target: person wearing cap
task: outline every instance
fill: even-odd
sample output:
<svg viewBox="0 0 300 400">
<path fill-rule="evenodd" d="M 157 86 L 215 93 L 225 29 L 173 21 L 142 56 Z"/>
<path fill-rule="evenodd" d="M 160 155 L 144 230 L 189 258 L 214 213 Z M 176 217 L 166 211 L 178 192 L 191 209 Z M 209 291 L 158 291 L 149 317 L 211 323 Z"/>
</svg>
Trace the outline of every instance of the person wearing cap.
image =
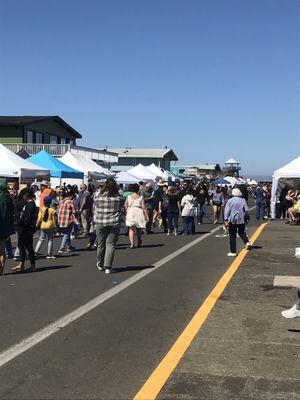
<svg viewBox="0 0 300 400">
<path fill-rule="evenodd" d="M 6 244 L 6 240 L 10 235 L 14 233 L 14 223 L 13 208 L 13 204 L 12 200 L 7 191 L 6 185 L 4 181 L 0 183 L 0 277 L 4 274 L 5 265 L 6 261 L 6 254 L 5 250 Z"/>
<path fill-rule="evenodd" d="M 228 201 L 225 207 L 225 212 L 224 216 L 225 222 L 225 226 L 229 228 L 230 251 L 227 255 L 230 257 L 234 257 L 237 255 L 236 250 L 236 238 L 237 232 L 245 244 L 247 250 L 251 250 L 251 244 L 245 231 L 245 223 L 248 218 L 248 213 L 249 209 L 245 199 L 242 196 L 242 192 L 237 188 L 232 189 L 232 198 L 228 200 Z"/>
<path fill-rule="evenodd" d="M 48 239 L 48 248 L 47 259 L 54 259 L 56 258 L 53 253 L 53 242 L 54 232 L 56 228 L 56 210 L 51 206 L 52 198 L 51 196 L 44 196 L 44 206 L 40 208 L 36 225 L 39 230 L 40 228 L 40 234 L 38 242 L 35 249 L 36 257 L 37 257 L 40 250 L 45 240 Z"/>
<path fill-rule="evenodd" d="M 36 268 L 36 261 L 35 254 L 33 248 L 33 236 L 36 229 L 37 212 L 37 208 L 35 204 L 35 197 L 34 193 L 32 189 L 23 189 L 22 193 L 22 197 L 25 204 L 21 212 L 20 217 L 20 230 L 19 234 L 18 245 L 20 252 L 20 264 L 12 269 L 15 272 L 24 272 L 25 266 L 26 254 L 27 252 L 30 260 L 31 266 L 27 271 L 33 272 Z"/>
</svg>

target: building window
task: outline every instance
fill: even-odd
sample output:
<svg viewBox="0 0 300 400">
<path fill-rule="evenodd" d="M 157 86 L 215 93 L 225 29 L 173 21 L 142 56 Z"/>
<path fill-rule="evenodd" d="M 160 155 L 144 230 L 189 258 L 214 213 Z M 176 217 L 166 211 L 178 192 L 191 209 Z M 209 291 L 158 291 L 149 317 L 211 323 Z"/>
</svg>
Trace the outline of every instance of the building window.
<svg viewBox="0 0 300 400">
<path fill-rule="evenodd" d="M 66 138 L 61 138 L 61 144 L 66 144 Z"/>
<path fill-rule="evenodd" d="M 34 141 L 38 144 L 43 144 L 43 133 L 37 132 L 36 133 L 36 141 Z"/>
<path fill-rule="evenodd" d="M 57 144 L 57 136 L 53 135 L 50 135 L 50 144 Z"/>
<path fill-rule="evenodd" d="M 28 130 L 26 134 L 26 143 L 34 143 L 34 133 L 35 132 L 31 131 Z"/>
</svg>

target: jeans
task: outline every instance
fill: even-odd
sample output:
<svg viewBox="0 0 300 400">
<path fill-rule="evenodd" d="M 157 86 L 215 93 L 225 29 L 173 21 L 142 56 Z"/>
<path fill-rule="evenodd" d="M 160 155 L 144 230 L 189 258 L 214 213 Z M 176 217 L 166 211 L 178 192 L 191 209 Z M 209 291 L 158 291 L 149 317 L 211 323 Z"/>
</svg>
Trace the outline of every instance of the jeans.
<svg viewBox="0 0 300 400">
<path fill-rule="evenodd" d="M 264 219 L 265 207 L 265 203 L 263 202 L 257 202 L 256 205 L 256 219 L 258 219 L 259 221 L 259 219 L 263 220 Z"/>
<path fill-rule="evenodd" d="M 179 213 L 179 209 L 175 209 L 169 208 L 167 210 L 167 217 L 168 229 L 170 230 L 174 229 L 172 228 L 178 229 L 178 223 Z"/>
<path fill-rule="evenodd" d="M 230 250 L 232 253 L 236 253 L 236 236 L 237 232 L 238 234 L 245 244 L 246 244 L 250 241 L 249 240 L 246 233 L 245 232 L 245 224 L 235 224 L 229 223 L 229 227 L 230 245 Z"/>
<path fill-rule="evenodd" d="M 42 246 L 45 240 L 48 239 L 48 251 L 47 255 L 53 255 L 53 240 L 54 230 L 52 229 L 41 229 L 39 239 L 35 249 L 35 253 L 39 253 L 40 249 Z"/>
<path fill-rule="evenodd" d="M 71 234 L 73 227 L 73 223 L 72 223 L 67 227 L 62 228 L 63 237 L 62 240 L 60 247 L 60 250 L 63 250 L 71 246 Z"/>
<path fill-rule="evenodd" d="M 167 218 L 167 209 L 166 207 L 162 207 L 161 210 L 161 216 L 163 224 L 163 227 L 166 234 L 167 232 L 168 227 Z"/>
<path fill-rule="evenodd" d="M 205 203 L 197 203 L 197 222 L 201 223 L 203 222 L 203 218 L 205 214 Z"/>
<path fill-rule="evenodd" d="M 98 265 L 106 269 L 111 269 L 112 267 L 115 251 L 115 246 L 117 242 L 119 237 L 120 227 L 118 226 L 103 226 L 96 223 L 96 232 L 98 241 L 97 252 L 97 265 Z"/>
<path fill-rule="evenodd" d="M 30 228 L 29 229 L 23 230 L 19 233 L 18 248 L 19 246 L 20 254 L 20 258 L 22 263 L 24 263 L 26 259 L 26 250 L 28 254 L 31 264 L 35 264 L 35 254 L 33 248 L 33 241 L 34 229 Z"/>
<path fill-rule="evenodd" d="M 183 216 L 183 234 L 188 235 L 194 234 L 195 232 L 195 226 L 194 217 L 192 216 Z"/>
</svg>

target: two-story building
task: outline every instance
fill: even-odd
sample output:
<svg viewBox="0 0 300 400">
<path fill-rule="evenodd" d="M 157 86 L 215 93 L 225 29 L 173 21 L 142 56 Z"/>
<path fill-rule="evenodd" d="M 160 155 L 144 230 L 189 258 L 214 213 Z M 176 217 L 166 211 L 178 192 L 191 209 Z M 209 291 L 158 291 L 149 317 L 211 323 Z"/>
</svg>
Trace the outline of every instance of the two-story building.
<svg viewBox="0 0 300 400">
<path fill-rule="evenodd" d="M 118 162 L 118 156 L 115 152 L 111 152 L 105 149 L 101 150 L 79 146 L 77 144 L 77 140 L 83 136 L 59 116 L 0 116 L 0 142 L 12 151 L 16 153 L 25 152 L 30 156 L 35 154 L 42 150 L 44 150 L 57 157 L 62 157 L 68 151 L 74 154 L 78 154 L 93 160 L 106 167 L 110 167 Z"/>
<path fill-rule="evenodd" d="M 166 170 L 170 170 L 171 161 L 178 161 L 177 157 L 173 150 L 169 148 L 131 148 L 108 148 L 107 150 L 118 154 L 118 165 L 113 166 L 112 169 L 114 172 L 118 172 L 122 171 L 127 170 L 139 164 L 147 166 L 154 164 L 158 167 Z"/>
</svg>

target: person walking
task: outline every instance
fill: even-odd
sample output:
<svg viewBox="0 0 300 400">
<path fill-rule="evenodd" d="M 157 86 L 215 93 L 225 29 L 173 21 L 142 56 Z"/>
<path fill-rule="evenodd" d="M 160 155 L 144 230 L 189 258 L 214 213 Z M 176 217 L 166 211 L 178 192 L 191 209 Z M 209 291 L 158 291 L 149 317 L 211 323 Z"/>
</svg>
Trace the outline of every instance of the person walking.
<svg viewBox="0 0 300 400">
<path fill-rule="evenodd" d="M 225 203 L 224 192 L 223 194 L 222 190 L 220 186 L 217 186 L 212 193 L 211 203 L 212 205 L 213 210 L 214 224 L 218 224 L 220 218 L 222 207 Z"/>
<path fill-rule="evenodd" d="M 5 252 L 6 244 L 6 239 L 14 233 L 14 223 L 13 206 L 13 202 L 7 190 L 5 182 L 0 182 L 0 276 L 4 275 L 5 266 L 6 262 L 6 250 Z"/>
<path fill-rule="evenodd" d="M 173 187 L 172 187 L 168 189 L 167 194 L 168 201 L 167 208 L 167 218 L 168 230 L 167 235 L 170 236 L 173 230 L 176 237 L 178 233 L 178 222 L 180 211 L 180 204 L 179 197 L 177 193 L 177 190 Z"/>
<path fill-rule="evenodd" d="M 197 210 L 197 222 L 198 224 L 202 224 L 203 223 L 203 219 L 205 215 L 205 204 L 208 197 L 207 191 L 205 187 L 202 183 L 199 183 L 196 187 Z"/>
<path fill-rule="evenodd" d="M 38 209 L 35 204 L 35 197 L 34 193 L 32 189 L 24 189 L 22 197 L 25 204 L 20 215 L 20 228 L 18 244 L 19 249 L 20 253 L 20 264 L 12 269 L 15 272 L 24 272 L 25 268 L 26 253 L 28 253 L 29 259 L 32 266 L 26 271 L 33 272 L 36 270 L 36 260 L 35 253 L 33 247 L 33 236 L 36 230 L 37 212 Z"/>
<path fill-rule="evenodd" d="M 138 240 L 137 247 L 140 247 L 142 244 L 142 229 L 145 229 L 148 218 L 147 212 L 144 201 L 143 197 L 139 195 L 139 184 L 133 184 L 129 186 L 129 191 L 133 193 L 126 198 L 125 204 L 126 216 L 126 225 L 129 229 L 129 233 L 130 247 L 131 249 L 135 248 L 134 241 L 134 234 L 136 230 Z"/>
<path fill-rule="evenodd" d="M 142 190 L 141 194 L 143 197 L 145 203 L 146 211 L 147 209 L 148 220 L 146 226 L 146 233 L 149 234 L 153 234 L 154 232 L 152 231 L 153 217 L 155 206 L 155 195 L 151 182 L 148 182 L 145 186 L 145 190 Z"/>
<path fill-rule="evenodd" d="M 71 234 L 74 224 L 78 225 L 75 208 L 73 200 L 75 195 L 73 188 L 69 187 L 71 188 L 66 188 L 62 190 L 62 197 L 63 199 L 60 203 L 58 211 L 58 224 L 61 229 L 63 236 L 61 244 L 58 253 L 63 254 L 70 253 L 72 249 L 71 242 Z"/>
<path fill-rule="evenodd" d="M 260 184 L 258 185 L 254 193 L 254 194 L 256 201 L 256 219 L 259 220 L 264 220 L 265 210 L 265 206 L 264 191 Z"/>
<path fill-rule="evenodd" d="M 229 199 L 225 207 L 225 216 L 224 214 L 225 221 L 225 226 L 229 228 L 230 251 L 227 255 L 230 257 L 237 257 L 236 248 L 236 237 L 237 233 L 243 241 L 245 245 L 247 250 L 249 250 L 252 248 L 247 235 L 245 231 L 245 223 L 248 218 L 248 213 L 249 209 L 245 199 L 242 196 L 242 192 L 237 188 L 232 189 L 232 194 L 233 198 Z"/>
<path fill-rule="evenodd" d="M 90 224 L 91 218 L 91 204 L 92 200 L 90 192 L 87 189 L 87 185 L 83 184 L 80 186 L 79 201 L 79 211 L 81 219 L 81 222 L 83 231 L 81 237 L 89 237 Z"/>
<path fill-rule="evenodd" d="M 40 208 L 36 225 L 39 230 L 40 228 L 40 234 L 38 242 L 36 246 L 35 251 L 36 257 L 38 257 L 39 252 L 42 246 L 46 239 L 48 239 L 48 246 L 47 259 L 54 259 L 56 258 L 53 253 L 53 240 L 54 234 L 56 227 L 56 216 L 55 218 L 56 210 L 51 207 L 52 197 L 50 196 L 44 196 L 44 206 Z"/>
<path fill-rule="evenodd" d="M 122 198 L 119 194 L 119 190 L 116 181 L 112 178 L 108 178 L 102 189 L 95 194 L 94 199 L 94 221 L 96 228 L 96 233 L 98 241 L 97 254 L 97 268 L 101 271 L 105 271 L 106 275 L 111 273 L 115 250 L 115 246 L 118 240 L 121 222 L 122 202 Z"/>
<path fill-rule="evenodd" d="M 196 204 L 196 198 L 194 195 L 194 190 L 190 187 L 186 190 L 186 195 L 182 198 L 181 203 L 182 210 L 183 226 L 183 234 L 186 235 L 190 235 L 195 233 L 195 226 Z"/>
<path fill-rule="evenodd" d="M 167 213 L 168 199 L 167 192 L 168 188 L 166 183 L 162 180 L 159 180 L 157 183 L 158 188 L 156 192 L 155 191 L 156 204 L 157 210 L 162 222 L 162 227 L 165 233 L 169 232 L 168 231 L 167 218 Z"/>
</svg>

